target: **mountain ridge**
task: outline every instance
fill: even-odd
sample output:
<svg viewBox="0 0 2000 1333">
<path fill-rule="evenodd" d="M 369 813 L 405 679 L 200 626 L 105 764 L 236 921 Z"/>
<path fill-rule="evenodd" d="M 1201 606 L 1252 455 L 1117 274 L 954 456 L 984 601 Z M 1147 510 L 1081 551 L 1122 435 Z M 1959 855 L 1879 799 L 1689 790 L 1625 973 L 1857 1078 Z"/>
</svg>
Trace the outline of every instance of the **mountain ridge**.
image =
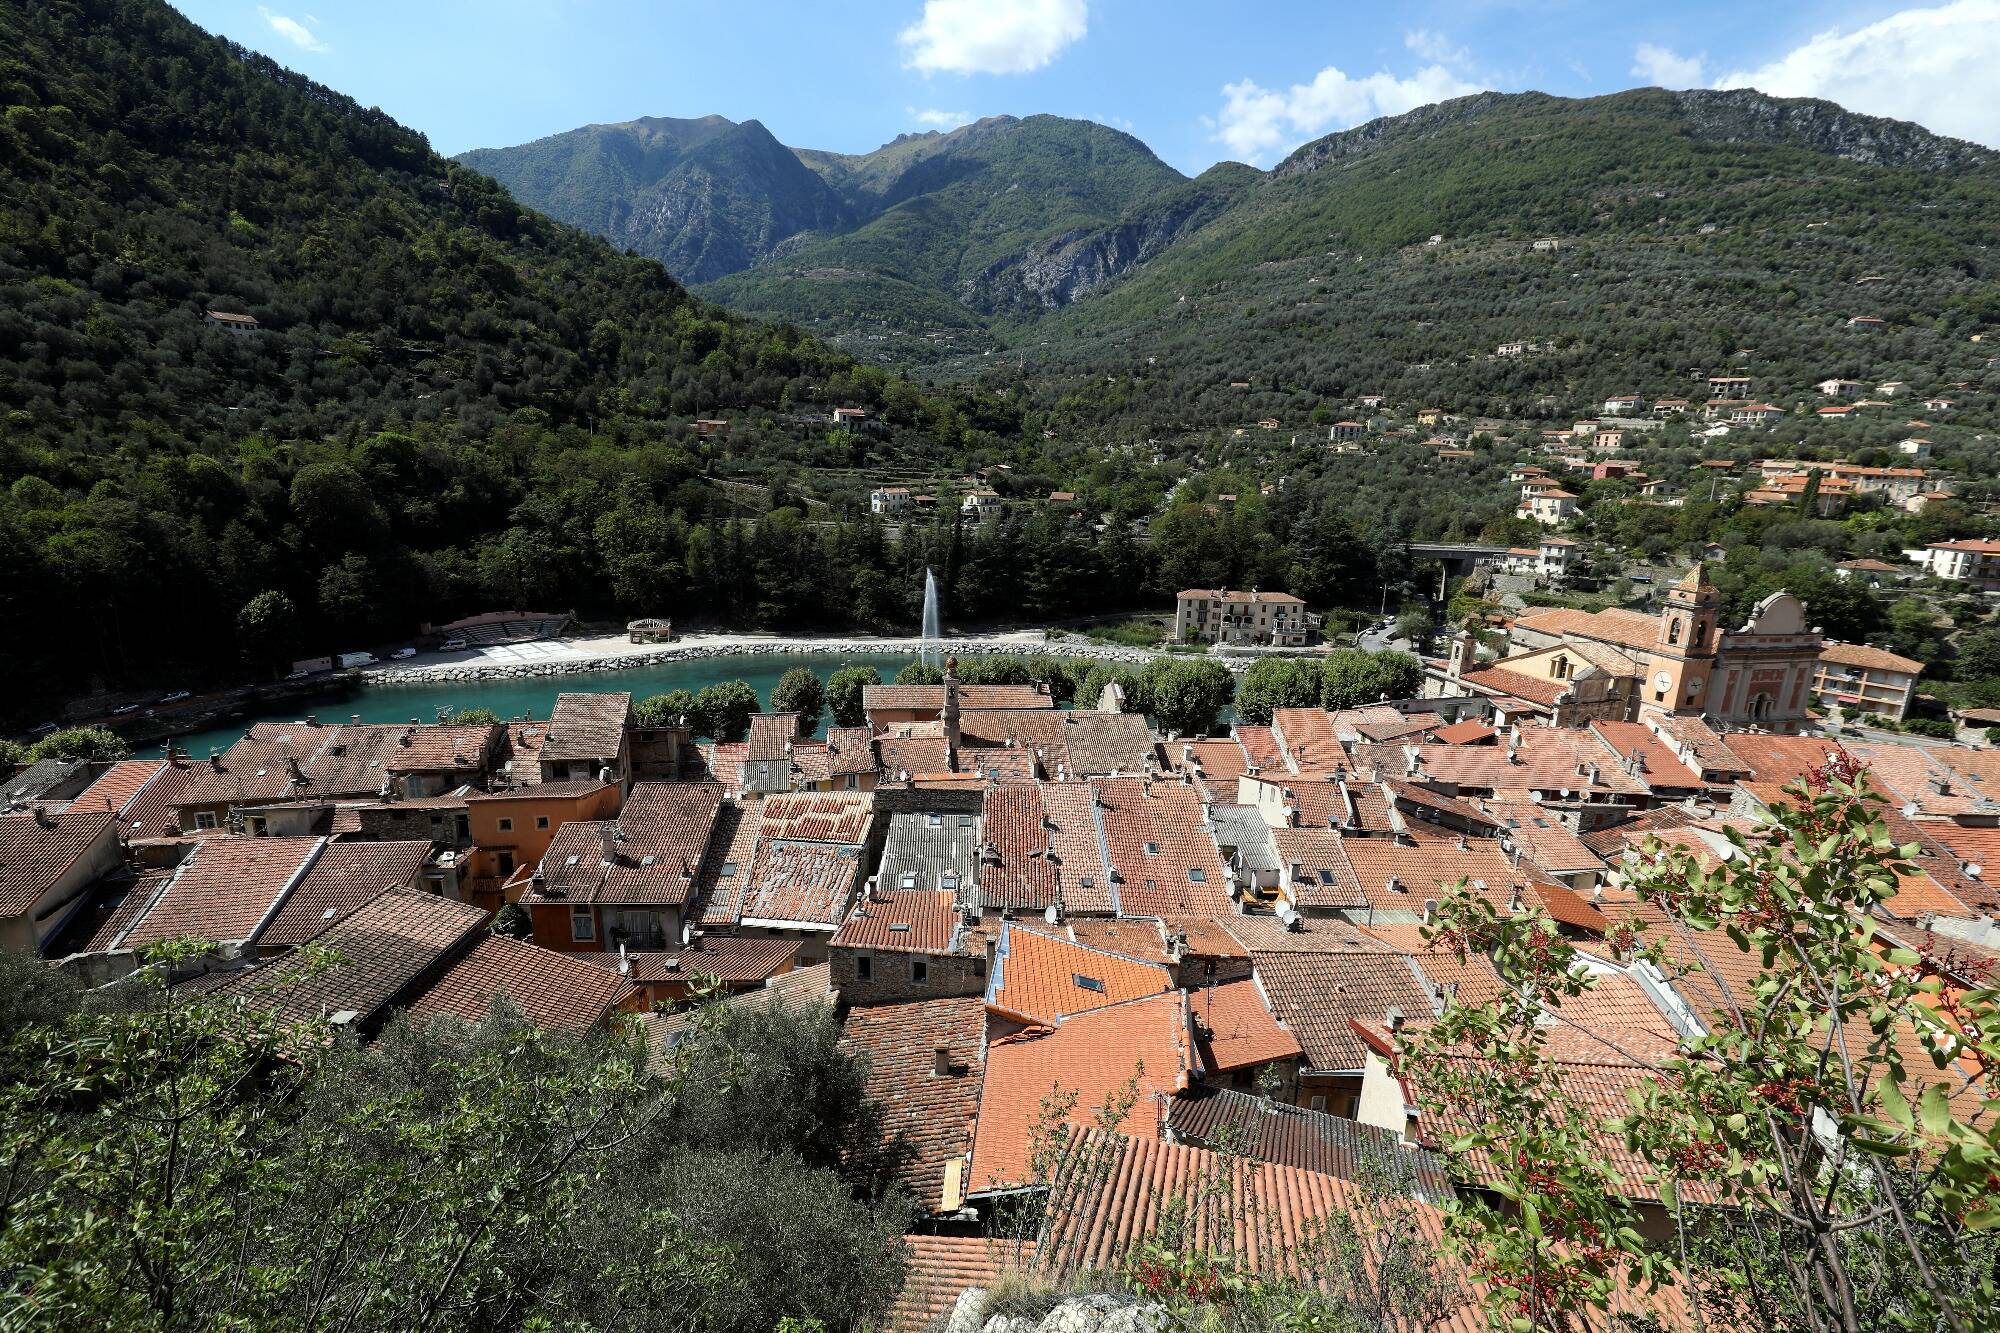
<svg viewBox="0 0 2000 1333">
<path fill-rule="evenodd" d="M 960 360 L 1012 344 L 1036 321 L 1092 304 L 1137 273 L 1164 261 L 1171 269 L 1235 233 L 1263 235 L 1244 256 L 1252 264 L 1294 253 L 1330 207 L 1348 240 L 1375 254 L 1440 232 L 1508 234 L 1579 223 L 1577 203 L 1651 158 L 1675 160 L 1651 191 L 1681 207 L 1700 184 L 1676 173 L 1727 171 L 1739 197 L 1745 171 L 1778 181 L 1790 207 L 1803 201 L 1790 184 L 1814 174 L 1860 181 L 1872 173 L 1990 173 L 2000 154 L 1902 122 L 1854 113 L 1822 100 L 1773 98 L 1753 90 L 1672 91 L 1650 87 L 1589 98 L 1485 91 L 1368 122 L 1303 144 L 1268 171 L 1225 161 L 1190 179 L 1165 164 L 1133 136 L 1088 122 L 1045 116 L 993 116 L 956 129 L 904 135 L 865 154 L 784 148 L 841 200 L 842 207 L 699 248 L 687 244 L 705 217 L 689 209 L 670 245 L 621 229 L 611 239 L 674 264 L 705 255 L 696 284 L 703 294 L 746 313 L 796 321 L 851 349 L 897 365 Z M 1513 214 L 1467 206 L 1475 191 L 1514 201 Z M 1339 203 L 1350 192 L 1374 197 L 1374 217 Z M 1407 173 L 1400 188 L 1384 188 L 1384 171 Z M 1024 190 L 1043 197 L 1021 208 Z M 1568 170 L 1588 160 L 1595 174 Z"/>
</svg>

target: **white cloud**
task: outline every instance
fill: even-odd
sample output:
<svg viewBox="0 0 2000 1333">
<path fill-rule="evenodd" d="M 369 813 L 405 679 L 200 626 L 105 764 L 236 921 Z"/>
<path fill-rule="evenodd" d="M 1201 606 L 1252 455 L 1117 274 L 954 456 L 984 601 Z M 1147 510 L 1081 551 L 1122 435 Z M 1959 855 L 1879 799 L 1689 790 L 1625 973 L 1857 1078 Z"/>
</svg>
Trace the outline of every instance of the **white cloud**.
<svg viewBox="0 0 2000 1333">
<path fill-rule="evenodd" d="M 1006 74 L 1030 72 L 1049 64 L 1061 50 L 1086 36 L 1088 0 L 925 0 L 922 17 L 899 35 L 907 66 L 925 73 Z"/>
<path fill-rule="evenodd" d="M 1289 148 L 1331 130 L 1345 128 L 1379 116 L 1399 114 L 1416 107 L 1480 91 L 1479 87 L 1435 63 L 1403 79 L 1384 71 L 1355 79 L 1332 65 L 1321 70 L 1309 84 L 1296 84 L 1283 91 L 1268 90 L 1249 79 L 1223 86 L 1224 103 L 1218 117 L 1215 137 L 1244 161 L 1254 162 L 1277 149 Z"/>
<path fill-rule="evenodd" d="M 906 114 L 918 124 L 937 129 L 949 130 L 972 122 L 976 118 L 971 112 L 911 107 L 906 107 Z"/>
<path fill-rule="evenodd" d="M 1714 87 L 1752 87 L 1774 96 L 1826 98 L 1857 112 L 1914 121 L 1935 132 L 2000 147 L 2000 98 L 1994 95 L 1993 70 L 2000 65 L 2000 0 L 1958 0 L 1937 7 L 1908 9 L 1848 33 L 1831 28 L 1760 68 L 1733 71 L 1715 80 Z"/>
<path fill-rule="evenodd" d="M 1418 29 L 1407 32 L 1404 39 L 1406 48 L 1426 60 L 1451 66 L 1465 66 L 1471 63 L 1471 53 L 1464 47 L 1453 44 L 1445 35 L 1428 29 Z"/>
<path fill-rule="evenodd" d="M 1649 43 L 1640 43 L 1635 50 L 1631 74 L 1646 80 L 1649 85 L 1678 89 L 1697 87 L 1702 83 L 1705 55 L 1682 57 L 1672 50 Z"/>
<path fill-rule="evenodd" d="M 1100 113 L 1089 118 L 1100 124 L 1119 129 L 1129 133 L 1135 130 L 1135 123 L 1128 118 L 1115 115 Z"/>
<path fill-rule="evenodd" d="M 258 12 L 274 32 L 302 50 L 317 53 L 323 53 L 329 50 L 328 46 L 304 24 L 292 18 L 274 13 L 266 7 L 259 6 Z"/>
</svg>

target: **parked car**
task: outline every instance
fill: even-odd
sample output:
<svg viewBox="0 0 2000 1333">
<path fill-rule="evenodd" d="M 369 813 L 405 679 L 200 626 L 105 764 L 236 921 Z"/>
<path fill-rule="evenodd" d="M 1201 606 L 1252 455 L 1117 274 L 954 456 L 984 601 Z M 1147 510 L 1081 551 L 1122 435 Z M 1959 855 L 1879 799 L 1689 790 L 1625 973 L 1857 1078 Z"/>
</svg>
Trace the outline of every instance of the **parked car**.
<svg viewBox="0 0 2000 1333">
<path fill-rule="evenodd" d="M 117 707 L 112 710 L 112 716 L 122 716 L 130 714 L 137 711 L 141 705 L 137 703 L 129 703 Z"/>
<path fill-rule="evenodd" d="M 304 679 L 315 673 L 311 670 L 306 668 L 300 668 L 289 673 L 283 678 L 287 681 L 294 681 Z"/>
<path fill-rule="evenodd" d="M 447 652 L 465 650 L 468 646 L 466 641 L 461 638 L 454 638 L 443 641 L 439 650 Z"/>
<path fill-rule="evenodd" d="M 182 701 L 191 697 L 190 692 L 186 690 L 178 690 L 169 693 L 156 701 L 159 704 L 170 704 Z"/>
<path fill-rule="evenodd" d="M 395 650 L 392 656 L 396 659 L 404 659 L 411 658 L 417 655 L 417 649 L 412 646 L 405 646 Z"/>
</svg>

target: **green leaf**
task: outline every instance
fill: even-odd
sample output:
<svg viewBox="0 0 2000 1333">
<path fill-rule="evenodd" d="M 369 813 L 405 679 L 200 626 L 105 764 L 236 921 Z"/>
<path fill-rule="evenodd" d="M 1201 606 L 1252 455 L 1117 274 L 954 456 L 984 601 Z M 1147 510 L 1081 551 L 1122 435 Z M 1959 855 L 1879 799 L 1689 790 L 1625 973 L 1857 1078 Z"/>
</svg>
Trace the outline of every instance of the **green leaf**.
<svg viewBox="0 0 2000 1333">
<path fill-rule="evenodd" d="M 1920 1100 L 1919 1117 L 1925 1132 L 1935 1135 L 1943 1135 L 1951 1124 L 1950 1106 L 1945 1088 L 1940 1084 L 1932 1084 L 1926 1088 Z"/>
<path fill-rule="evenodd" d="M 1880 1085 L 1878 1094 L 1883 1112 L 1887 1119 L 1904 1130 L 1914 1129 L 1915 1122 L 1910 1105 L 1898 1087 L 1892 1083 L 1886 1082 Z"/>
</svg>

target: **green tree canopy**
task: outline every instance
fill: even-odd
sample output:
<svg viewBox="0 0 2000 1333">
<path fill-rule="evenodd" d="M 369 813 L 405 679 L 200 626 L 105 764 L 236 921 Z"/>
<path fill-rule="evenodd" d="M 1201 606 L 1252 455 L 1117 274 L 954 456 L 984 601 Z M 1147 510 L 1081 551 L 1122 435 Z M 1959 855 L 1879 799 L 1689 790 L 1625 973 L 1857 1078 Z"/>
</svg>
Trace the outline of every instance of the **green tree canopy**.
<svg viewBox="0 0 2000 1333">
<path fill-rule="evenodd" d="M 817 675 L 807 668 L 797 667 L 786 671 L 772 689 L 769 704 L 770 712 L 796 712 L 799 716 L 799 733 L 808 736 L 817 729 L 825 704 L 825 691 Z"/>
<path fill-rule="evenodd" d="M 1142 675 L 1144 695 L 1148 709 L 1160 727 L 1185 735 L 1203 735 L 1213 729 L 1222 710 L 1230 705 L 1235 693 L 1235 678 L 1223 664 L 1206 658 L 1161 658 L 1149 663 Z"/>
<path fill-rule="evenodd" d="M 741 680 L 706 685 L 696 696 L 692 715 L 696 732 L 722 742 L 742 741 L 747 735 L 750 717 L 759 711 L 759 700 L 753 687 Z"/>
<path fill-rule="evenodd" d="M 866 724 L 864 693 L 867 686 L 881 684 L 880 673 L 873 667 L 843 667 L 832 673 L 826 685 L 825 696 L 835 725 L 843 727 L 858 727 Z"/>
<path fill-rule="evenodd" d="M 1330 710 L 1358 707 L 1385 699 L 1413 698 L 1421 691 L 1423 678 L 1421 662 L 1409 654 L 1391 651 L 1373 652 L 1343 648 L 1330 653 L 1322 665 L 1323 679 L 1321 705 Z"/>
<path fill-rule="evenodd" d="M 1306 658 L 1264 657 L 1252 664 L 1237 687 L 1236 710 L 1239 721 L 1261 726 L 1270 724 L 1274 708 L 1306 708 L 1319 706 L 1323 685 L 1321 665 L 1318 660 Z"/>
</svg>

